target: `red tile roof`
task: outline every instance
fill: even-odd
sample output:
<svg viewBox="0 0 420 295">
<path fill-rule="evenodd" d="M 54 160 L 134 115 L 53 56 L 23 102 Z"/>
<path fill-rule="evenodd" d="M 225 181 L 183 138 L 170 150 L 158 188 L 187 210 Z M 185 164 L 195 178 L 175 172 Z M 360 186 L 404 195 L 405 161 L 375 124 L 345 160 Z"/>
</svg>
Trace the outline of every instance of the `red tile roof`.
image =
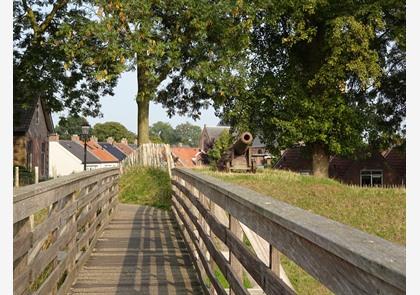
<svg viewBox="0 0 420 295">
<path fill-rule="evenodd" d="M 101 161 L 106 162 L 119 162 L 119 160 L 107 151 L 100 146 L 97 142 L 91 140 L 87 142 L 87 146 L 88 150 L 101 160 Z M 84 144 L 81 140 L 81 144 L 84 145 Z"/>
<path fill-rule="evenodd" d="M 171 150 L 174 157 L 174 160 L 179 159 L 175 163 L 176 166 L 186 167 L 191 168 L 196 166 L 192 160 L 194 158 L 195 158 L 199 151 L 199 149 L 198 148 L 186 147 L 172 147 Z"/>
<path fill-rule="evenodd" d="M 118 143 L 114 142 L 114 145 L 119 149 L 125 154 L 128 156 L 130 154 L 134 151 L 131 147 L 123 143 Z"/>
</svg>

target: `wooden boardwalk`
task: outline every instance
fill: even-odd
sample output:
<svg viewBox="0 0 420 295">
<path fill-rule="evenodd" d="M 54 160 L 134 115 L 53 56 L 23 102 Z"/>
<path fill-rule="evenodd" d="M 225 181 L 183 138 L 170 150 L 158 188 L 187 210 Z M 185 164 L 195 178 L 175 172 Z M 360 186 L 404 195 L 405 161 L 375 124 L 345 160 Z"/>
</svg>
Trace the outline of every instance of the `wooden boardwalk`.
<svg viewBox="0 0 420 295">
<path fill-rule="evenodd" d="M 119 204 L 115 215 L 98 240 L 89 259 L 78 274 L 69 294 L 178 294 L 203 294 L 203 291 L 185 244 L 173 218 L 168 212 L 153 208 L 133 205 Z"/>
</svg>

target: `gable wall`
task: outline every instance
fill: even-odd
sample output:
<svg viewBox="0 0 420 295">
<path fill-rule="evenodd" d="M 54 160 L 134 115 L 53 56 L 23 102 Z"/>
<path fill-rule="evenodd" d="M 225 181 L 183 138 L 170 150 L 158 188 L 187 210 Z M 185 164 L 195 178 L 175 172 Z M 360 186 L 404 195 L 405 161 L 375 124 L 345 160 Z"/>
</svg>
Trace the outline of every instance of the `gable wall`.
<svg viewBox="0 0 420 295">
<path fill-rule="evenodd" d="M 48 177 L 49 165 L 49 151 L 48 132 L 45 115 L 42 109 L 42 105 L 40 101 L 38 101 L 39 107 L 39 121 L 37 124 L 36 115 L 37 110 L 35 110 L 28 130 L 26 134 L 26 146 L 28 146 L 29 141 L 32 141 L 32 167 L 38 166 L 40 179 L 44 179 Z M 41 149 L 43 142 L 45 145 L 45 154 L 44 165 L 42 165 L 41 160 Z"/>
</svg>

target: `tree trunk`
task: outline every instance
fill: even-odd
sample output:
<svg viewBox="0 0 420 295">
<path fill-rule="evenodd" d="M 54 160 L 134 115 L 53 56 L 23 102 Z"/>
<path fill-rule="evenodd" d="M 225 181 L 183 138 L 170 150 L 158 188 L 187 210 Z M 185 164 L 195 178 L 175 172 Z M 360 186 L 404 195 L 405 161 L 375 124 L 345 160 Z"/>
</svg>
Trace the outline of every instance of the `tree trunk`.
<svg viewBox="0 0 420 295">
<path fill-rule="evenodd" d="M 317 143 L 313 145 L 312 158 L 312 163 L 313 175 L 316 177 L 328 177 L 329 175 L 328 171 L 329 165 L 329 157 L 325 150 L 325 146 L 322 144 Z"/>
<path fill-rule="evenodd" d="M 137 123 L 138 131 L 137 138 L 138 144 L 149 143 L 149 108 L 150 98 L 145 94 L 148 92 L 141 88 L 145 87 L 145 81 L 144 77 L 145 71 L 141 65 L 137 62 L 137 84 L 138 82 L 137 98 L 136 98 L 138 109 L 138 117 Z"/>
<path fill-rule="evenodd" d="M 149 143 L 149 99 L 144 97 L 140 98 L 139 99 L 139 95 L 137 99 L 138 113 L 138 118 L 137 122 L 138 132 L 138 144 Z"/>
</svg>

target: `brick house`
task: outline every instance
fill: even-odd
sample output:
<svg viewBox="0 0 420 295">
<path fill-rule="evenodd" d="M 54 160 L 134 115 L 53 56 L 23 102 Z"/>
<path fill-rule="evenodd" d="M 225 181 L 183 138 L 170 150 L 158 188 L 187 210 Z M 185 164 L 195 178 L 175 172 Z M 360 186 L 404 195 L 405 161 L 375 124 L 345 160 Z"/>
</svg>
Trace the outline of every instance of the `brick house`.
<svg viewBox="0 0 420 295">
<path fill-rule="evenodd" d="M 215 141 L 220 137 L 224 130 L 225 131 L 229 131 L 230 127 L 228 126 L 208 126 L 204 125 L 204 127 L 201 133 L 199 141 L 199 149 L 205 152 L 206 152 L 213 147 Z"/>
<path fill-rule="evenodd" d="M 32 171 L 36 165 L 39 170 L 39 178 L 44 179 L 48 178 L 49 161 L 48 157 L 49 153 L 49 143 L 48 136 L 54 129 L 51 114 L 42 99 L 38 98 L 28 102 L 26 101 L 14 100 L 13 117 L 13 166 L 24 166 L 28 171 Z"/>
<path fill-rule="evenodd" d="M 330 156 L 329 167 L 329 177 L 340 181 L 347 184 L 367 186 L 380 186 L 405 185 L 405 152 L 398 154 L 395 152 L 388 152 L 388 159 L 383 153 L 375 152 L 368 157 L 363 159 L 351 159 L 335 156 Z M 299 146 L 297 147 L 289 148 L 284 151 L 280 160 L 276 163 L 275 168 L 292 171 L 307 175 L 312 174 L 312 160 L 309 155 L 305 153 L 305 147 Z M 400 171 L 395 167 L 400 167 Z"/>
</svg>

